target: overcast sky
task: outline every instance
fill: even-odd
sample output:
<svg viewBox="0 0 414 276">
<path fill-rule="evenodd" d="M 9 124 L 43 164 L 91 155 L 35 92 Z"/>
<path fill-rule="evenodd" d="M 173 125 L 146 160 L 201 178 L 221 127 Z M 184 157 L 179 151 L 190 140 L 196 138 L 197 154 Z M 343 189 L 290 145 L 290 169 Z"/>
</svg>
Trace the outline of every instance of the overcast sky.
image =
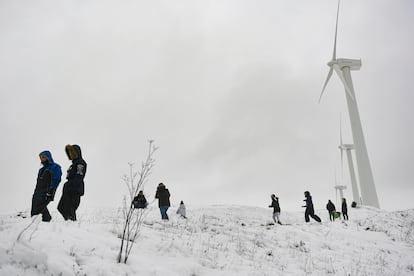
<svg viewBox="0 0 414 276">
<path fill-rule="evenodd" d="M 176 205 L 182 200 L 189 205 L 238 204 L 268 207 L 271 192 L 279 196 L 282 210 L 301 210 L 304 190 L 311 191 L 316 208 L 323 208 L 329 199 L 335 200 L 334 182 L 348 184 L 345 197 L 352 198 L 347 167 L 341 172 L 339 145 L 339 122 L 341 116 L 344 142 L 352 143 L 344 90 L 337 75 L 333 75 L 320 105 L 318 99 L 329 68 L 326 64 L 332 56 L 337 1 L 332 0 L 258 1 L 237 0 L 133 1 L 24 1 L 0 0 L 0 108 L 1 150 L 0 213 L 29 209 L 40 163 L 38 153 L 49 149 L 64 171 L 71 165 L 64 152 L 65 144 L 80 144 L 88 167 L 81 207 L 118 206 L 128 191 L 120 178 L 129 171 L 128 161 L 139 165 L 145 157 L 149 139 L 154 139 L 158 149 L 153 173 L 144 190 L 148 199 L 152 201 L 157 183 L 164 182 L 172 194 L 171 202 Z M 380 204 L 386 211 L 413 208 L 414 184 L 414 97 L 413 92 L 414 2 L 410 0 L 342 0 L 338 30 L 337 57 L 362 59 L 362 70 L 351 72 Z M 63 180 L 51 208 L 55 209 L 63 187 Z"/>
</svg>

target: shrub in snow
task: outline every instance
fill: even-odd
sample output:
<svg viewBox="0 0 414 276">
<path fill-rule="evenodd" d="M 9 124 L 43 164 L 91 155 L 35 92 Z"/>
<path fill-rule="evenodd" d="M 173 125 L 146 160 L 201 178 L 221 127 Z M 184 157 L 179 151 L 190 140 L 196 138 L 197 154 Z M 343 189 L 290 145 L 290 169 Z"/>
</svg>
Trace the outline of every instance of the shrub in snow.
<svg viewBox="0 0 414 276">
<path fill-rule="evenodd" d="M 142 224 L 146 208 L 140 209 L 136 209 L 132 203 L 139 191 L 143 189 L 145 183 L 150 175 L 155 164 L 153 157 L 154 154 L 157 149 L 153 143 L 153 140 L 149 140 L 149 144 L 148 153 L 146 159 L 141 166 L 141 170 L 137 172 L 133 172 L 133 164 L 129 162 L 130 170 L 130 176 L 125 175 L 123 179 L 129 191 L 129 201 L 124 196 L 123 208 L 124 224 L 122 233 L 120 237 L 121 239 L 121 243 L 117 261 L 126 263 L 132 248 L 140 232 L 140 227 Z"/>
</svg>

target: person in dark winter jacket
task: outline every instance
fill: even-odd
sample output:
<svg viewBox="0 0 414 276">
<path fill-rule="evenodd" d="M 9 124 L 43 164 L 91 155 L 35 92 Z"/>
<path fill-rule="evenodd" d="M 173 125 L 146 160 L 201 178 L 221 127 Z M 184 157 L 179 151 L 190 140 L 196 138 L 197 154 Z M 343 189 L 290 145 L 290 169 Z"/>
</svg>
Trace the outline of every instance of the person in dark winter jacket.
<svg viewBox="0 0 414 276">
<path fill-rule="evenodd" d="M 87 169 L 87 163 L 83 159 L 81 149 L 78 145 L 68 145 L 64 148 L 69 159 L 72 160 L 72 164 L 67 171 L 66 182 L 64 185 L 62 195 L 58 205 L 58 210 L 62 215 L 65 220 L 69 220 L 76 221 L 76 211 L 80 204 L 80 199 L 84 194 L 84 179 Z"/>
<path fill-rule="evenodd" d="M 306 207 L 305 212 L 305 221 L 308 222 L 310 221 L 309 216 L 316 220 L 316 221 L 321 222 L 321 219 L 314 213 L 314 209 L 313 205 L 312 198 L 309 191 L 305 191 L 304 194 L 306 199 L 304 200 L 306 204 L 306 205 L 302 207 Z"/>
<path fill-rule="evenodd" d="M 61 180 L 62 173 L 61 168 L 59 164 L 55 163 L 50 152 L 48 151 L 44 151 L 39 154 L 40 160 L 43 166 L 39 169 L 36 186 L 34 192 L 32 199 L 31 216 L 42 214 L 42 220 L 47 222 L 51 220 L 51 216 L 47 208 L 47 206 L 50 202 L 54 200 L 54 196 L 57 188 Z"/>
<path fill-rule="evenodd" d="M 148 204 L 146 199 L 143 193 L 143 191 L 139 191 L 138 195 L 134 197 L 133 201 L 132 202 L 133 207 L 139 209 L 144 209 L 146 208 Z"/>
<path fill-rule="evenodd" d="M 335 214 L 336 210 L 335 205 L 330 201 L 332 200 L 328 200 L 328 202 L 326 206 L 327 211 L 328 210 L 330 221 L 334 221 L 335 219 Z"/>
<path fill-rule="evenodd" d="M 279 198 L 274 195 L 276 194 L 272 194 L 271 197 L 272 202 L 270 206 L 269 204 L 269 208 L 273 208 L 273 219 L 275 223 L 282 224 L 279 218 L 280 216 L 280 207 L 278 199 Z"/>
<path fill-rule="evenodd" d="M 159 207 L 161 215 L 161 218 L 164 220 L 168 220 L 169 218 L 167 214 L 167 210 L 169 209 L 170 205 L 170 199 L 169 201 L 170 195 L 169 190 L 167 189 L 163 183 L 159 183 L 159 185 L 158 185 L 155 197 L 156 198 L 159 200 Z"/>
<path fill-rule="evenodd" d="M 342 209 L 341 207 L 342 211 L 341 209 L 343 215 L 343 219 L 346 220 L 348 220 L 348 212 L 347 203 L 345 198 L 343 198 L 342 201 Z"/>
</svg>

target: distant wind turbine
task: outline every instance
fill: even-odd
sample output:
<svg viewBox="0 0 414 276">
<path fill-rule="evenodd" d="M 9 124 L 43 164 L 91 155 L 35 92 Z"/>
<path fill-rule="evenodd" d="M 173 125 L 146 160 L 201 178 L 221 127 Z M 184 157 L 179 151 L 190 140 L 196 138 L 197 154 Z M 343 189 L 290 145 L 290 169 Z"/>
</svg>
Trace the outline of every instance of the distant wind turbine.
<svg viewBox="0 0 414 276">
<path fill-rule="evenodd" d="M 379 203 L 374 181 L 370 163 L 367 150 L 363 132 L 353 86 L 350 70 L 359 70 L 361 66 L 361 60 L 336 58 L 336 52 L 337 36 L 339 12 L 340 0 L 338 0 L 334 45 L 332 60 L 327 64 L 330 68 L 319 99 L 319 103 L 324 91 L 331 77 L 334 69 L 344 86 L 346 94 L 347 103 L 355 149 L 359 180 L 361 191 L 362 203 L 365 205 L 371 206 L 379 208 Z"/>
<path fill-rule="evenodd" d="M 358 186 L 355 173 L 351 151 L 352 150 L 354 149 L 354 145 L 350 144 L 344 144 L 343 142 L 342 135 L 342 131 L 341 122 L 340 125 L 340 144 L 338 148 L 340 149 L 341 153 L 341 160 L 342 172 L 343 170 L 343 152 L 345 151 L 347 155 L 349 172 L 350 172 L 350 177 L 352 186 L 353 200 L 355 202 L 360 203 L 360 199 Z"/>
</svg>

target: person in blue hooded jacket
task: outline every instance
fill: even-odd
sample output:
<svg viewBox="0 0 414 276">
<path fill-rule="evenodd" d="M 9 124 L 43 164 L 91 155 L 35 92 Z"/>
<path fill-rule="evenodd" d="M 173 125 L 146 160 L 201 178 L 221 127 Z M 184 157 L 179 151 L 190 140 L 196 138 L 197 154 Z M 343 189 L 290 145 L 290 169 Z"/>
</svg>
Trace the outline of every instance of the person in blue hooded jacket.
<svg viewBox="0 0 414 276">
<path fill-rule="evenodd" d="M 47 208 L 47 206 L 50 202 L 54 200 L 54 196 L 57 188 L 61 180 L 62 173 L 61 168 L 59 164 L 55 163 L 50 152 L 46 150 L 41 152 L 39 156 L 42 166 L 39 170 L 36 185 L 32 199 L 31 216 L 42 214 L 42 220 L 47 222 L 51 220 L 51 216 Z"/>
<path fill-rule="evenodd" d="M 87 167 L 87 163 L 83 159 L 81 149 L 78 145 L 68 145 L 64 148 L 69 159 L 72 160 L 72 164 L 67 171 L 66 182 L 64 185 L 62 195 L 58 205 L 58 210 L 62 215 L 65 220 L 69 220 L 76 221 L 76 211 L 80 204 L 80 199 L 84 194 L 84 178 L 86 173 Z"/>
</svg>

